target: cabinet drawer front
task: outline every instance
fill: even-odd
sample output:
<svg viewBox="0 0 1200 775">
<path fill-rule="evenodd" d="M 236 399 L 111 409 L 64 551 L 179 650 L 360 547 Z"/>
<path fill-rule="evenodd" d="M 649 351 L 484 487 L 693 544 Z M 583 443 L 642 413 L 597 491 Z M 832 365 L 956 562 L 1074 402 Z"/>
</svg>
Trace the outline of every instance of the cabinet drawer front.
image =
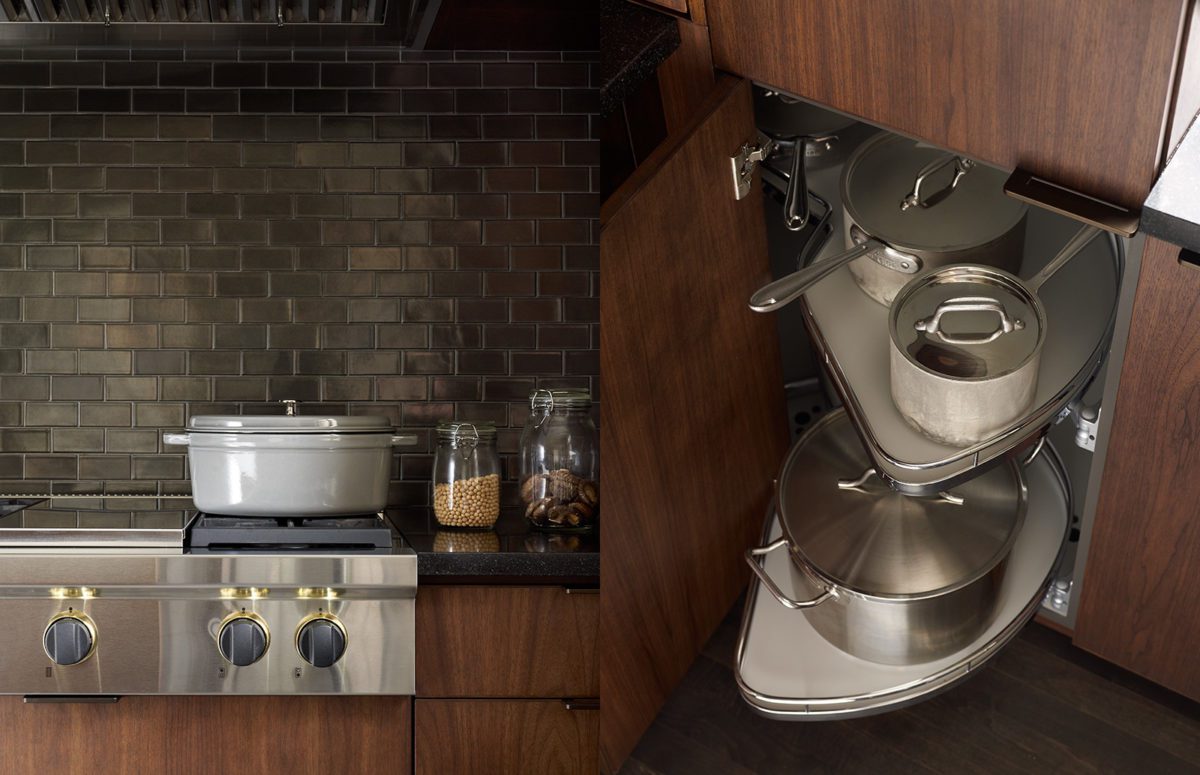
<svg viewBox="0 0 1200 775">
<path fill-rule="evenodd" d="M 474 775 L 481 772 L 491 775 L 527 775 L 531 773 L 559 773 L 563 775 L 593 775 L 599 770 L 598 753 L 599 710 L 570 709 L 560 700 L 416 700 L 414 714 L 414 771 L 419 775 Z"/>
<path fill-rule="evenodd" d="M 127 696 L 112 704 L 23 704 L 20 696 L 0 697 L 0 771 L 8 775 L 44 775 L 48 773 L 252 773 L 262 775 L 302 773 L 383 772 L 401 775 L 411 772 L 409 735 L 412 701 L 409 697 L 161 696 Z"/>
<path fill-rule="evenodd" d="M 978 0 L 840 0 L 836 3 L 789 0 L 759 0 L 751 12 L 741 0 L 706 0 L 716 66 L 817 101 L 862 118 L 1008 168 L 1019 166 L 1054 182 L 1127 207 L 1140 207 L 1155 175 L 1185 7 L 1185 0 Z"/>
<path fill-rule="evenodd" d="M 417 638 L 416 669 L 418 697 L 598 697 L 597 647 L 599 595 L 592 591 L 581 592 L 560 587 L 508 587 L 438 586 L 420 588 L 417 599 L 416 634 Z"/>
</svg>

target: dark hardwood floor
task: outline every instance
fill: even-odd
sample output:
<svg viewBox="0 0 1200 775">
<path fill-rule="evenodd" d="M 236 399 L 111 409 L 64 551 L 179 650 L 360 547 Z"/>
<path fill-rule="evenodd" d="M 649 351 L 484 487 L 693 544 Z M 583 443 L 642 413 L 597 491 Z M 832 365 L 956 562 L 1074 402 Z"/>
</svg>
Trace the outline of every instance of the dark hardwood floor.
<svg viewBox="0 0 1200 775">
<path fill-rule="evenodd" d="M 742 603 L 731 611 L 623 767 L 620 775 L 746 775 L 750 773 L 1009 773 L 1154 773 L 1200 773 L 1200 706 L 1073 647 L 1065 636 L 1033 623 L 989 665 L 964 684 L 911 708 L 863 719 L 809 723 L 772 721 L 756 715 L 740 698 L 731 670 Z"/>
</svg>

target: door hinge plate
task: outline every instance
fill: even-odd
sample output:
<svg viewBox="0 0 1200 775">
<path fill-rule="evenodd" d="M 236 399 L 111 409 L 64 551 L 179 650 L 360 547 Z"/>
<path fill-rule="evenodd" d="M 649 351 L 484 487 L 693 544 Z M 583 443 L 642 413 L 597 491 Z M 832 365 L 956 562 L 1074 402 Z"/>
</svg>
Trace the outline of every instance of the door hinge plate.
<svg viewBox="0 0 1200 775">
<path fill-rule="evenodd" d="M 774 148 L 774 141 L 761 135 L 754 141 L 748 141 L 742 144 L 735 154 L 729 157 L 734 188 L 735 199 L 740 200 L 748 196 L 751 190 L 754 171 L 758 164 L 767 158 Z"/>
</svg>

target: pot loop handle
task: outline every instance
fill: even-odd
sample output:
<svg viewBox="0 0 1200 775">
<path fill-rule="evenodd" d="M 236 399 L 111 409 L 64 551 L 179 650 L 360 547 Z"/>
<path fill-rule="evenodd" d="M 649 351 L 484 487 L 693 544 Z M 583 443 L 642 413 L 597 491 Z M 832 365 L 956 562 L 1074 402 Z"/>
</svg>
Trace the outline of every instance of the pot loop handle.
<svg viewBox="0 0 1200 775">
<path fill-rule="evenodd" d="M 541 388 L 535 390 L 530 397 L 530 405 L 531 413 L 534 411 L 537 398 L 544 393 L 548 402 L 543 413 L 532 426 L 536 429 L 540 428 L 553 412 L 555 407 L 553 392 L 547 389 Z"/>
<path fill-rule="evenodd" d="M 913 207 L 927 208 L 936 205 L 950 195 L 956 188 L 963 176 L 975 166 L 975 162 L 970 159 L 953 154 L 948 154 L 932 161 L 919 171 L 914 181 L 913 189 L 901 202 L 900 207 L 901 211 L 906 211 Z M 922 201 L 921 188 L 928 178 L 950 164 L 955 165 L 952 177 L 948 184 L 932 193 L 928 198 Z"/>
<path fill-rule="evenodd" d="M 1026 328 L 1024 321 L 1009 315 L 1001 302 L 993 298 L 984 296 L 964 296 L 951 298 L 940 303 L 931 317 L 917 320 L 914 324 L 915 329 L 948 344 L 969 346 L 986 344 L 996 340 L 1005 334 Z M 964 312 L 985 312 L 994 313 L 998 319 L 998 326 L 991 331 L 979 334 L 958 336 L 946 333 L 941 327 L 942 319 L 945 315 Z"/>
<path fill-rule="evenodd" d="M 824 582 L 814 577 L 812 573 L 806 568 L 798 565 L 808 578 L 821 587 L 823 591 L 815 597 L 808 600 L 797 601 L 787 596 L 778 586 L 760 563 L 756 561 L 756 557 L 766 555 L 782 547 L 786 547 L 788 543 L 787 538 L 780 538 L 765 546 L 748 549 L 745 554 L 746 562 L 770 594 L 781 604 L 790 609 L 796 610 L 814 607 L 820 605 L 835 596 L 832 589 Z"/>
</svg>

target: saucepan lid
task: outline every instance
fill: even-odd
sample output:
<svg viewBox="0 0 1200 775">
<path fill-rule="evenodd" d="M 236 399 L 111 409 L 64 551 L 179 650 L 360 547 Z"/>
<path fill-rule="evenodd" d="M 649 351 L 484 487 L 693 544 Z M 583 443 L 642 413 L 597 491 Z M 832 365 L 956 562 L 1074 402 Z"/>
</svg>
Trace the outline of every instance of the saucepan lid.
<svg viewBox="0 0 1200 775">
<path fill-rule="evenodd" d="M 977 265 L 952 265 L 910 282 L 894 300 L 889 317 L 890 334 L 893 342 L 902 355 L 923 370 L 936 375 L 963 381 L 978 381 L 994 379 L 1019 369 L 1039 352 L 1045 340 L 1045 313 L 1042 304 L 1019 279 L 1001 270 Z"/>
<path fill-rule="evenodd" d="M 1023 522 L 1026 506 L 1026 486 L 1017 464 L 1010 461 L 996 466 L 947 493 L 929 497 L 913 497 L 893 490 L 877 478 L 844 409 L 823 417 L 794 444 L 783 465 L 778 484 L 778 504 L 781 527 L 793 554 L 829 584 L 865 595 L 888 598 L 924 597 L 963 586 L 991 571 L 1008 554 Z"/>
<path fill-rule="evenodd" d="M 1014 228 L 1026 214 L 1027 206 L 1003 193 L 1006 173 L 907 138 L 882 132 L 858 147 L 844 167 L 841 184 L 843 203 L 852 220 L 868 234 L 904 251 L 947 251 L 964 250 L 994 241 Z"/>
</svg>

